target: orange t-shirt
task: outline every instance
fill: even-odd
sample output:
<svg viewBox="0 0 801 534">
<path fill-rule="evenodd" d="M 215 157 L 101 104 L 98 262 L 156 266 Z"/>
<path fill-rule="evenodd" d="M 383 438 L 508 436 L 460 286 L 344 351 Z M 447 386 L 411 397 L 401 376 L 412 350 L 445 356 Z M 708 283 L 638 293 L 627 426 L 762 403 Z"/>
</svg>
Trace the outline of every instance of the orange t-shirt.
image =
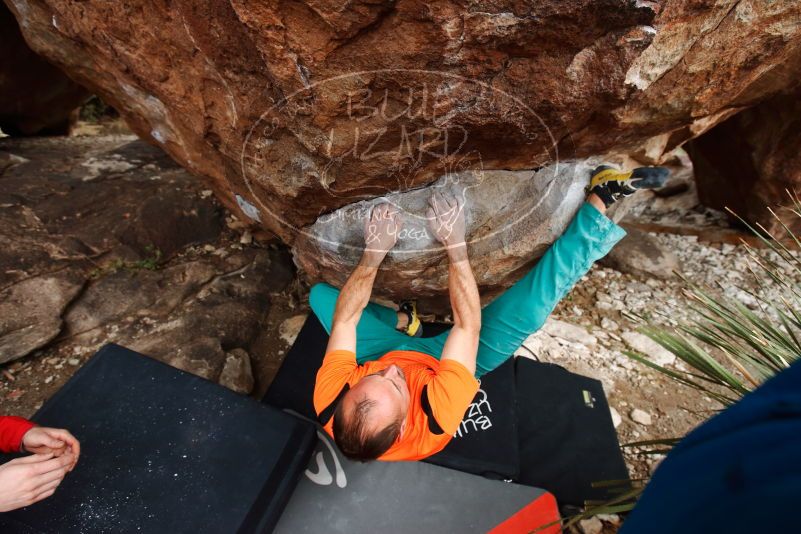
<svg viewBox="0 0 801 534">
<path fill-rule="evenodd" d="M 398 365 L 404 372 L 410 394 L 410 404 L 403 437 L 378 459 L 387 461 L 418 460 L 440 452 L 452 438 L 479 388 L 478 380 L 460 363 L 453 360 L 440 361 L 426 354 L 413 351 L 392 351 L 377 359 L 358 366 L 354 352 L 343 350 L 336 350 L 327 353 L 317 374 L 314 395 L 315 410 L 318 415 L 332 405 L 346 385 L 352 387 L 363 377 L 380 371 L 393 364 Z M 423 408 L 423 392 L 424 388 L 435 423 L 433 427 L 442 433 L 436 433 L 430 429 L 428 416 Z M 333 417 L 323 427 L 333 437 Z"/>
</svg>

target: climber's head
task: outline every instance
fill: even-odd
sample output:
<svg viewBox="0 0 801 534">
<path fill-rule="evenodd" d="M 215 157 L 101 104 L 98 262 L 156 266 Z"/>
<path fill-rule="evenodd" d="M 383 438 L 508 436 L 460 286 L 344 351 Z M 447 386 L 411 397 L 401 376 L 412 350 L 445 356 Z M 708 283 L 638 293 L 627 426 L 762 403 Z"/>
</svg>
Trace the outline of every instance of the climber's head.
<svg viewBox="0 0 801 534">
<path fill-rule="evenodd" d="M 365 376 L 346 393 L 338 404 L 333 417 L 333 432 L 335 441 L 344 455 L 352 459 L 365 462 L 376 459 L 384 453 L 399 439 L 403 432 L 408 411 L 410 398 L 409 390 L 403 371 L 396 365 L 390 365 L 382 371 Z"/>
</svg>

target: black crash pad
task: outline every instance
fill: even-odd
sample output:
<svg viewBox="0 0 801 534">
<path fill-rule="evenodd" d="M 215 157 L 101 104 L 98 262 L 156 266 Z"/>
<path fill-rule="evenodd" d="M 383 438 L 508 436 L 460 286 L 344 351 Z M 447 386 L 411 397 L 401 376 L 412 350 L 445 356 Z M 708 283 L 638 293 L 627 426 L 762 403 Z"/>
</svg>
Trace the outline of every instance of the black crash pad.
<svg viewBox="0 0 801 534">
<path fill-rule="evenodd" d="M 496 534 L 531 532 L 558 519 L 557 505 L 552 495 L 540 489 L 488 479 L 422 462 L 377 462 L 361 463 L 349 461 L 337 451 L 333 442 L 324 432 L 320 431 L 318 445 L 308 469 L 302 478 L 276 528 L 276 533 L 364 533 L 369 532 L 406 533 L 492 532 Z M 558 525 L 539 531 L 543 534 L 552 534 L 560 531 Z"/>
<path fill-rule="evenodd" d="M 447 467 L 494 478 L 511 479 L 517 477 L 519 464 L 517 447 L 516 416 L 514 402 L 514 367 L 512 358 L 507 362 L 481 379 L 481 389 L 468 409 L 455 438 L 439 454 L 429 457 L 426 461 Z M 313 313 L 308 317 L 263 399 L 264 403 L 296 413 L 316 421 L 312 399 L 316 374 L 322 362 L 329 337 L 319 321 Z M 424 335 L 434 335 L 443 331 L 445 326 L 437 324 L 425 324 Z"/>
<path fill-rule="evenodd" d="M 557 365 L 537 362 L 523 357 L 516 359 L 516 394 L 518 410 L 517 420 L 520 457 L 520 475 L 517 481 L 539 487 L 546 488 L 554 494 L 561 505 L 583 506 L 586 500 L 607 500 L 614 496 L 607 488 L 591 486 L 595 482 L 629 479 L 629 475 L 621 453 L 608 404 L 600 381 L 572 373 Z"/>
<path fill-rule="evenodd" d="M 514 359 L 510 358 L 503 364 L 480 379 L 480 389 L 466 413 L 454 437 L 444 450 L 426 459 L 426 461 L 439 465 L 492 478 L 509 480 L 516 479 L 519 473 L 519 460 L 516 425 Z"/>
<path fill-rule="evenodd" d="M 27 508 L 0 515 L 0 531 L 46 533 L 144 532 L 199 533 L 269 532 L 278 519 L 308 460 L 316 442 L 314 425 L 212 383 L 116 345 L 107 345 L 70 379 L 32 418 L 41 425 L 68 428 L 82 443 L 82 456 L 75 470 L 67 476 L 53 497 Z"/>
</svg>

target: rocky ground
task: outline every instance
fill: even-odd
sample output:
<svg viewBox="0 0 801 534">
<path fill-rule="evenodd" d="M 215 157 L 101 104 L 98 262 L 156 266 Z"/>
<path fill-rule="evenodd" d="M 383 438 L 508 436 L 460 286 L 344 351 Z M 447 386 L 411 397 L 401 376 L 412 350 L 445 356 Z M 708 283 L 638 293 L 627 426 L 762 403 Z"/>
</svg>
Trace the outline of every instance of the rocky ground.
<svg viewBox="0 0 801 534">
<path fill-rule="evenodd" d="M 307 285 L 297 276 L 287 251 L 275 243 L 260 243 L 192 177 L 160 152 L 129 135 L 120 134 L 22 140 L 0 139 L 0 395 L 0 413 L 30 416 L 103 344 L 115 341 L 246 394 L 262 396 L 306 315 Z M 740 246 L 701 242 L 697 236 L 632 232 L 603 265 L 595 265 L 557 309 L 544 329 L 528 339 L 517 355 L 553 362 L 603 381 L 621 443 L 683 435 L 718 408 L 713 401 L 641 366 L 621 353 L 633 347 L 669 367 L 683 365 L 638 332 L 634 313 L 671 326 L 689 316 L 680 281 L 672 272 L 678 270 L 694 283 L 721 284 L 723 292 L 752 306 L 743 288 L 751 288 L 745 256 Z M 731 233 L 720 214 L 699 208 L 691 187 L 672 197 L 646 196 L 630 222 L 689 226 Z M 625 449 L 632 477 L 647 478 L 661 459 L 644 455 L 637 449 Z"/>
<path fill-rule="evenodd" d="M 164 361 L 247 394 L 262 394 L 281 360 L 278 327 L 299 301 L 291 259 L 284 248 L 271 243 L 256 243 L 242 225 L 225 213 L 209 191 L 162 153 L 128 134 L 85 137 L 0 140 L 0 151 L 6 153 L 0 189 L 0 360 L 3 364 L 0 403 L 1 412 L 30 415 L 104 343 L 114 342 L 143 351 Z"/>
</svg>

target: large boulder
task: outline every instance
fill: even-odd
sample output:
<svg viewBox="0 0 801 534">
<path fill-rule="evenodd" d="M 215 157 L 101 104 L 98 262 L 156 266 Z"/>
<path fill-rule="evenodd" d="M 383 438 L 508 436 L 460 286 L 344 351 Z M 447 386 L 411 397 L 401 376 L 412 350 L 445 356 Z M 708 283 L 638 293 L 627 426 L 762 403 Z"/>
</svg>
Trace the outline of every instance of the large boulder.
<svg viewBox="0 0 801 534">
<path fill-rule="evenodd" d="M 297 2 L 155 2 L 73 2 L 66 0 L 6 0 L 33 48 L 113 105 L 139 135 L 161 146 L 182 165 L 207 180 L 221 200 L 238 215 L 296 245 L 295 259 L 318 279 L 340 281 L 342 262 L 330 262 L 321 249 L 331 244 L 307 242 L 336 210 L 386 195 L 402 195 L 467 170 L 529 170 L 554 165 L 568 158 L 572 165 L 613 152 L 641 152 L 644 144 L 653 159 L 734 114 L 797 83 L 801 65 L 801 4 L 795 2 L 719 0 L 669 1 L 595 0 L 489 1 L 459 2 L 407 0 L 356 1 L 308 0 Z M 551 231 L 532 223 L 522 245 L 493 252 L 494 270 L 481 279 L 484 286 L 506 284 L 565 226 L 572 201 L 539 203 L 533 195 L 516 203 L 533 209 L 540 223 L 556 214 Z M 404 274 L 399 280 L 383 276 L 379 286 L 399 294 L 430 275 L 433 255 L 395 257 Z M 471 238 L 514 226 L 504 210 L 470 229 Z M 504 173 L 487 173 L 496 186 L 487 188 L 486 206 L 502 204 L 509 199 Z M 562 191 L 587 180 L 585 175 L 529 173 L 531 181 L 551 177 Z M 437 268 L 424 290 L 442 293 L 444 280 Z M 350 241 L 354 232 L 342 230 L 341 237 Z"/>
<path fill-rule="evenodd" d="M 427 303 L 426 309 L 437 309 L 436 297 L 448 283 L 448 261 L 443 261 L 442 250 L 433 236 L 425 213 L 432 190 L 449 192 L 464 202 L 468 227 L 472 229 L 468 245 L 472 267 L 485 299 L 514 282 L 545 250 L 546 246 L 558 237 L 585 199 L 584 185 L 591 166 L 581 162 L 568 162 L 558 166 L 547 166 L 535 172 L 515 171 L 465 171 L 443 178 L 426 188 L 387 195 L 382 198 L 402 210 L 403 226 L 398 235 L 398 242 L 381 267 L 376 282 L 386 296 L 397 299 L 408 297 L 408 289 L 412 288 L 415 297 Z M 326 279 L 341 287 L 359 260 L 364 243 L 364 221 L 375 201 L 364 201 L 346 206 L 321 217 L 297 238 L 294 249 L 296 263 L 314 279 Z"/>
<path fill-rule="evenodd" d="M 34 53 L 25 42 L 15 18 L 6 6 L 0 3 L 0 130 L 9 135 L 30 135 L 46 133 L 64 133 L 69 129 L 71 113 L 90 96 L 86 90 L 71 80 L 62 72 Z"/>
<path fill-rule="evenodd" d="M 798 217 L 784 207 L 795 207 L 789 192 L 798 192 L 801 187 L 801 92 L 776 96 L 723 122 L 686 146 L 693 161 L 700 199 L 705 205 L 720 209 L 728 208 L 751 224 L 758 223 L 775 235 L 784 235 L 783 223 L 797 233 L 801 231 Z"/>
</svg>

